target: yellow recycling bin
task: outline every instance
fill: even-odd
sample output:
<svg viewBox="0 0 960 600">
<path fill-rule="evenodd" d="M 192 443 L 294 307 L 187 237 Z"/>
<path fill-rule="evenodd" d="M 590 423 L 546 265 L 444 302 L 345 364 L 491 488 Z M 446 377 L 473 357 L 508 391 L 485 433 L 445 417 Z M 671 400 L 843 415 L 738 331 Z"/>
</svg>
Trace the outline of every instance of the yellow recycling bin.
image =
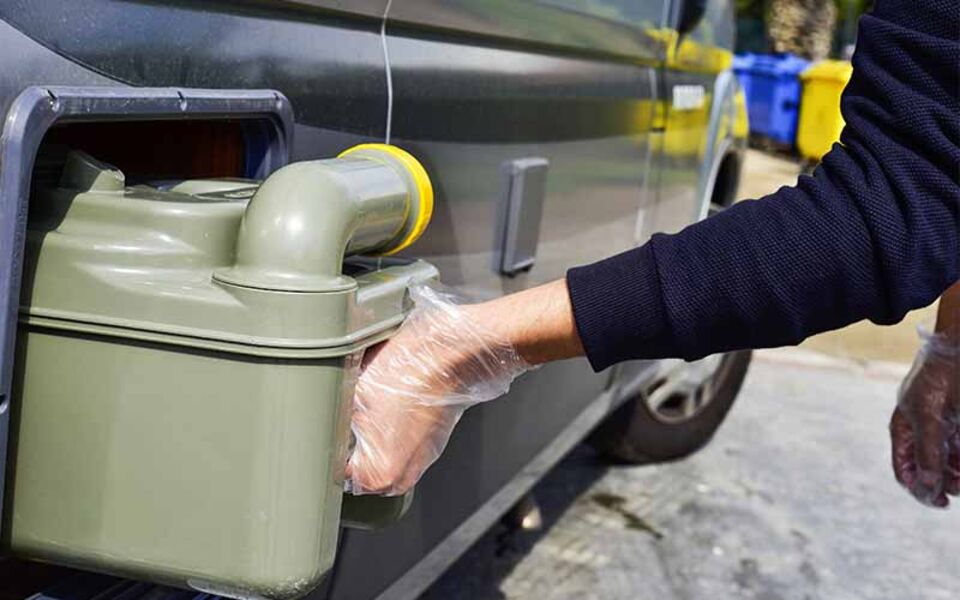
<svg viewBox="0 0 960 600">
<path fill-rule="evenodd" d="M 803 72 L 800 77 L 803 83 L 803 88 L 797 138 L 797 148 L 803 157 L 812 160 L 820 160 L 839 139 L 844 123 L 840 110 L 841 95 L 852 74 L 852 65 L 847 61 L 824 60 L 818 63 Z"/>
</svg>

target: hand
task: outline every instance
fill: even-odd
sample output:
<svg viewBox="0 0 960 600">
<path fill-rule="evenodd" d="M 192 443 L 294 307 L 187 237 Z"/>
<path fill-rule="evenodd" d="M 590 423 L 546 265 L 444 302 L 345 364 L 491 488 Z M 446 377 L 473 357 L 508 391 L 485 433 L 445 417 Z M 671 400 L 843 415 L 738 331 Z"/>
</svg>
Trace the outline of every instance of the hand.
<svg viewBox="0 0 960 600">
<path fill-rule="evenodd" d="M 899 405 L 894 412 L 890 425 L 892 448 L 893 468 L 898 481 L 920 501 L 931 506 L 943 508 L 949 505 L 948 495 L 960 496 L 960 349 L 941 337 L 932 335 L 918 355 L 911 370 L 900 389 Z"/>
<path fill-rule="evenodd" d="M 355 445 L 346 470 L 346 491 L 357 494 L 401 495 L 410 490 L 429 466 L 439 457 L 462 414 L 470 406 L 506 394 L 513 379 L 529 368 L 513 346 L 484 323 L 483 306 L 458 306 L 450 296 L 424 286 L 411 291 L 417 306 L 394 337 L 367 352 L 362 363 L 356 387 L 351 428 L 355 439 Z"/>
</svg>

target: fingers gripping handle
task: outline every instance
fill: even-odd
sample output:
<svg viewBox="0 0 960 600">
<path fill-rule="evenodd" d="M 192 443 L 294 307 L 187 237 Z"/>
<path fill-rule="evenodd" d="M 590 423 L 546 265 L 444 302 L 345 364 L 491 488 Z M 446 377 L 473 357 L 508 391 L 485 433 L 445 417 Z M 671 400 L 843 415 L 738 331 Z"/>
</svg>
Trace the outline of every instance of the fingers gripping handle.
<svg viewBox="0 0 960 600">
<path fill-rule="evenodd" d="M 463 413 L 471 406 L 498 398 L 507 392 L 515 378 L 531 368 L 508 339 L 491 329 L 475 314 L 476 305 L 463 304 L 461 298 L 436 286 L 418 285 L 409 290 L 416 307 L 394 336 L 380 346 L 367 351 L 356 385 L 351 426 L 356 440 L 349 460 L 346 489 L 354 495 L 372 494 L 398 497 L 410 491 L 425 472 L 440 456 Z"/>
</svg>

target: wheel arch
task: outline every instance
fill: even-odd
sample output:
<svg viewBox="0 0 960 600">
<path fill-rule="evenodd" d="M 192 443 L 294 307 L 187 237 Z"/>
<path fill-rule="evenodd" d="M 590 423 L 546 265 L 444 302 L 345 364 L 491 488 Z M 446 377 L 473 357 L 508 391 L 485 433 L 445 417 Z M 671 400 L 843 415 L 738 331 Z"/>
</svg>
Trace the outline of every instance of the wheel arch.
<svg viewBox="0 0 960 600">
<path fill-rule="evenodd" d="M 700 168 L 698 195 L 698 210 L 695 217 L 698 222 L 709 215 L 716 184 L 723 168 L 736 168 L 738 180 L 740 163 L 739 154 L 742 150 L 743 144 L 735 137 L 733 127 L 736 116 L 736 104 L 735 100 L 738 87 L 735 75 L 730 68 L 718 74 L 714 82 L 704 159 Z M 736 163 L 727 162 L 732 155 Z"/>
</svg>

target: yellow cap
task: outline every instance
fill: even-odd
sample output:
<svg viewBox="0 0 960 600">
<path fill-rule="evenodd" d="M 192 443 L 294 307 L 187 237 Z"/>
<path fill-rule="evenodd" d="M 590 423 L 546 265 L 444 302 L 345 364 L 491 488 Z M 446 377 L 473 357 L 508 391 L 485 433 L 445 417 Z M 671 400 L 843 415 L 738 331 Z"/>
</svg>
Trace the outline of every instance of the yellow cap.
<svg viewBox="0 0 960 600">
<path fill-rule="evenodd" d="M 432 217 L 434 202 L 434 197 L 432 184 L 426 170 L 414 156 L 399 147 L 387 144 L 377 143 L 364 143 L 345 150 L 337 157 L 344 157 L 356 152 L 364 150 L 371 150 L 383 152 L 395 158 L 407 171 L 414 181 L 417 191 L 418 205 L 414 213 L 415 221 L 406 234 L 396 246 L 384 252 L 384 255 L 391 255 L 399 252 L 413 244 L 425 231 Z"/>
</svg>

